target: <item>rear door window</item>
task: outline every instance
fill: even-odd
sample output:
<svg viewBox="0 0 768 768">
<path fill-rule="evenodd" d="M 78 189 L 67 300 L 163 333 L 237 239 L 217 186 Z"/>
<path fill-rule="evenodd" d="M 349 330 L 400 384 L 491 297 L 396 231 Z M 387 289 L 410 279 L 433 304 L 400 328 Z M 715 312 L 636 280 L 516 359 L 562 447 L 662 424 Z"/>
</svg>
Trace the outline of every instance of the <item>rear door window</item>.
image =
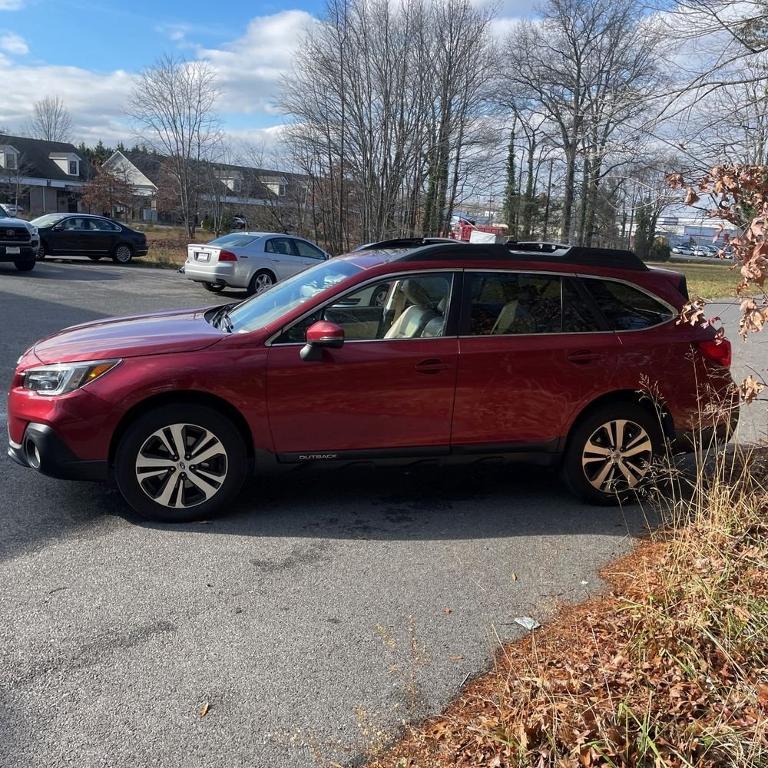
<svg viewBox="0 0 768 768">
<path fill-rule="evenodd" d="M 289 256 L 294 256 L 295 252 L 292 246 L 291 240 L 287 238 L 273 238 L 268 240 L 265 246 L 265 252 L 279 254 Z"/>
<path fill-rule="evenodd" d="M 468 291 L 468 305 L 465 310 L 464 334 L 472 336 L 559 333 L 562 329 L 561 296 L 561 279 L 559 275 L 514 273 L 467 273 Z"/>
<path fill-rule="evenodd" d="M 605 318 L 611 330 L 621 331 L 645 329 L 669 321 L 675 316 L 671 309 L 641 290 L 620 282 L 587 278 L 582 282 L 594 300 L 599 310 Z"/>
<path fill-rule="evenodd" d="M 297 250 L 299 256 L 309 258 L 320 260 L 324 260 L 325 257 L 322 251 L 305 241 L 296 239 L 292 242 Z"/>
</svg>

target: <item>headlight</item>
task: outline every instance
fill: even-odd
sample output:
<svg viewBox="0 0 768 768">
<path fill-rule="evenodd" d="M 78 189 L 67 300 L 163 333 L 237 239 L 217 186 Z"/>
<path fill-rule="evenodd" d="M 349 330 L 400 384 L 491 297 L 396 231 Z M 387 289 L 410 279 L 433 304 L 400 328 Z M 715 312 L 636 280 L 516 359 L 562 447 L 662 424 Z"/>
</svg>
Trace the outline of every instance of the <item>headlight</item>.
<svg viewBox="0 0 768 768">
<path fill-rule="evenodd" d="M 38 229 L 37 227 L 33 225 L 29 225 L 31 235 L 34 236 L 38 235 Z"/>
<path fill-rule="evenodd" d="M 102 376 L 119 364 L 120 360 L 103 360 L 77 363 L 47 365 L 28 369 L 23 374 L 23 388 L 47 396 L 61 395 L 75 390 Z"/>
</svg>

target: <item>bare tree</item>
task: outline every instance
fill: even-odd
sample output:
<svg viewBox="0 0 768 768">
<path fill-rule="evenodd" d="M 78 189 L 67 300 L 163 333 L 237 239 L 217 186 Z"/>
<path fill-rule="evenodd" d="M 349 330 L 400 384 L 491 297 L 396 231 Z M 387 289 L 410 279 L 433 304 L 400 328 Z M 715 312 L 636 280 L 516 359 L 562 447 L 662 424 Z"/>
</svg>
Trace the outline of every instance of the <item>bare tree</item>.
<svg viewBox="0 0 768 768">
<path fill-rule="evenodd" d="M 190 237 L 194 236 L 197 224 L 199 196 L 204 185 L 205 164 L 214 155 L 221 135 L 218 117 L 215 111 L 218 93 L 213 70 L 204 62 L 189 62 L 167 54 L 140 75 L 129 104 L 129 114 L 137 124 L 142 140 L 166 157 L 166 166 L 174 178 L 181 216 Z"/>
<path fill-rule="evenodd" d="M 294 71 L 284 84 L 282 105 L 295 119 L 286 136 L 294 160 L 308 180 L 307 191 L 313 225 L 332 251 L 346 250 L 353 241 L 381 239 L 403 233 L 444 231 L 452 209 L 461 198 L 472 167 L 479 161 L 488 131 L 482 121 L 482 96 L 490 65 L 489 14 L 472 6 L 470 0 L 405 0 L 397 7 L 387 0 L 329 0 L 323 23 L 313 28 L 300 47 Z"/>
<path fill-rule="evenodd" d="M 33 114 L 29 126 L 29 132 L 33 138 L 56 142 L 66 142 L 70 139 L 72 124 L 70 115 L 62 99 L 57 96 L 46 96 L 33 104 Z"/>
<path fill-rule="evenodd" d="M 542 10 L 542 19 L 537 22 L 523 21 L 515 26 L 505 47 L 503 71 L 497 97 L 499 102 L 517 115 L 525 114 L 527 126 L 536 126 L 536 138 L 528 130 L 525 135 L 532 155 L 530 143 L 533 139 L 559 147 L 565 169 L 562 193 L 561 239 L 590 243 L 594 226 L 594 213 L 600 181 L 611 166 L 605 164 L 608 158 L 623 155 L 618 162 L 627 162 L 626 151 L 636 145 L 638 139 L 627 135 L 626 128 L 646 110 L 659 80 L 657 60 L 660 36 L 631 0 L 548 0 Z M 577 210 L 579 187 L 581 192 L 580 206 Z M 529 164 L 528 179 L 532 176 Z"/>
</svg>

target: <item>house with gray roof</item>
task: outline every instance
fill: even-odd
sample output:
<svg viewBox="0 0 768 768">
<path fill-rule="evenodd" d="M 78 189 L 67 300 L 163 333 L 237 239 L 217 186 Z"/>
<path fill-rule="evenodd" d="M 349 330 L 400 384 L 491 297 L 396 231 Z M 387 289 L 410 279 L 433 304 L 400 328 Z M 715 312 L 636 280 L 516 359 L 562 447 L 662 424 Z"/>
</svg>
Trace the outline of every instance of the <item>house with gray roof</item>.
<svg viewBox="0 0 768 768">
<path fill-rule="evenodd" d="M 93 174 L 93 169 L 87 159 L 80 156 L 73 144 L 0 134 L 0 203 L 7 203 L 18 206 L 28 218 L 51 212 L 79 212 L 83 210 L 81 199 L 83 187 Z"/>
</svg>

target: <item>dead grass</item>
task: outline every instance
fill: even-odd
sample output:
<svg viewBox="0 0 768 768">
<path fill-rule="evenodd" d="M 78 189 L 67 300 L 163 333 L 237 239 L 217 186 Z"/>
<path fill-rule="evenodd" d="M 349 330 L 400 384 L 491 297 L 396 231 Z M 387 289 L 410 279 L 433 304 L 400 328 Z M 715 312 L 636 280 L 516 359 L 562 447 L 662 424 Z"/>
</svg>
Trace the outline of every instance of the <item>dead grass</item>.
<svg viewBox="0 0 768 768">
<path fill-rule="evenodd" d="M 760 481 L 768 474 L 766 457 L 738 455 L 700 468 L 685 498 L 675 493 L 665 512 L 668 525 L 603 574 L 611 586 L 610 594 L 585 604 L 564 609 L 555 622 L 498 652 L 493 671 L 470 683 L 445 713 L 407 731 L 403 740 L 370 764 L 371 768 L 431 768 L 457 766 L 577 768 L 583 766 L 754 768 L 768 766 L 768 493 Z"/>
<path fill-rule="evenodd" d="M 149 247 L 148 255 L 136 262 L 140 265 L 168 268 L 177 268 L 185 262 L 187 255 L 187 246 L 190 241 L 185 230 L 180 227 L 152 226 L 135 226 L 145 232 Z M 213 238 L 213 234 L 199 229 L 194 241 L 204 243 Z"/>
<path fill-rule="evenodd" d="M 686 274 L 689 292 L 692 297 L 696 296 L 706 299 L 713 299 L 734 296 L 736 286 L 740 280 L 738 270 L 732 268 L 732 263 L 725 261 L 721 264 L 702 264 L 682 262 L 649 263 L 649 265 L 671 269 Z"/>
</svg>

